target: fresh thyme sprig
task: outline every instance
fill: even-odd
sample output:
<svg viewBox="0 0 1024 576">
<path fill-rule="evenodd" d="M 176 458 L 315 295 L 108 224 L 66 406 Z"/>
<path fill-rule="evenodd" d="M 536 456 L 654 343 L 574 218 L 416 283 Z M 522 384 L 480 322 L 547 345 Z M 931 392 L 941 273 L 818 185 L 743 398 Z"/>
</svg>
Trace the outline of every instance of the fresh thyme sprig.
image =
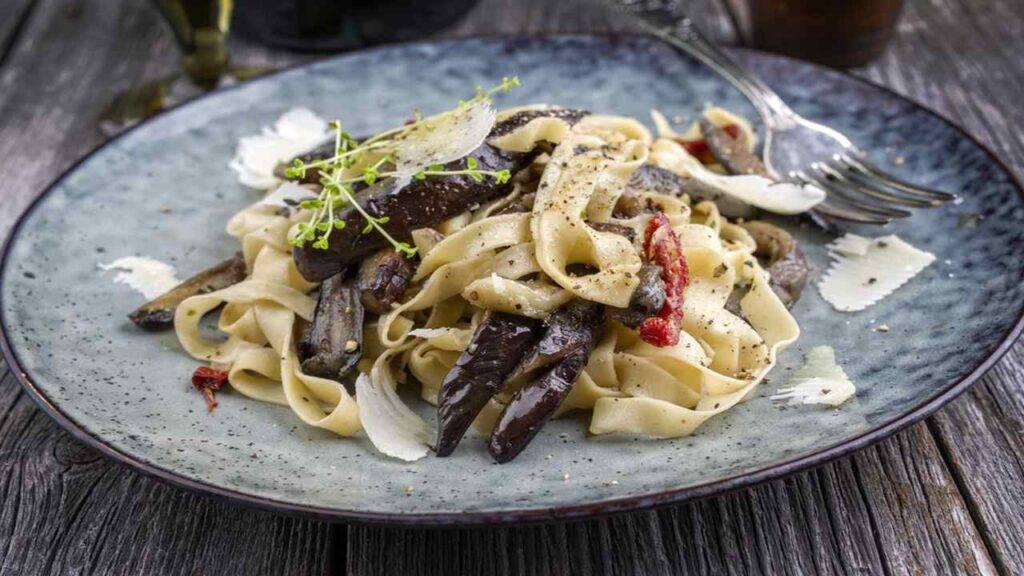
<svg viewBox="0 0 1024 576">
<path fill-rule="evenodd" d="M 331 232 L 345 228 L 345 221 L 337 219 L 339 212 L 346 206 L 351 206 L 367 221 L 361 233 L 366 234 L 375 231 L 380 234 L 400 253 L 410 258 L 416 254 L 415 248 L 392 237 L 383 226 L 388 223 L 388 216 L 376 217 L 368 213 L 357 201 L 351 185 L 358 183 L 371 185 L 383 178 L 398 176 L 398 172 L 384 168 L 393 164 L 390 154 L 400 139 L 427 121 L 417 111 L 415 121 L 400 127 L 380 133 L 360 142 L 343 130 L 339 121 L 332 121 L 329 126 L 335 133 L 335 154 L 331 157 L 306 163 L 298 159 L 285 171 L 288 179 L 304 179 L 308 170 L 319 170 L 322 189 L 317 198 L 302 201 L 299 206 L 310 211 L 309 221 L 298 224 L 298 232 L 290 241 L 293 246 L 302 247 L 308 243 L 315 249 L 328 249 Z M 478 159 L 467 156 L 464 169 L 447 170 L 441 165 L 432 165 L 414 174 L 413 178 L 423 180 L 429 177 L 464 175 L 480 183 L 486 178 L 493 178 L 498 185 L 510 181 L 511 173 L 507 170 L 493 171 L 479 170 Z M 499 92 L 507 92 L 520 84 L 518 77 L 505 77 L 500 84 L 488 90 L 478 87 L 473 98 L 459 103 L 459 110 L 486 101 Z M 363 166 L 357 177 L 351 175 L 359 164 Z M 377 153 L 380 157 L 373 159 Z"/>
</svg>

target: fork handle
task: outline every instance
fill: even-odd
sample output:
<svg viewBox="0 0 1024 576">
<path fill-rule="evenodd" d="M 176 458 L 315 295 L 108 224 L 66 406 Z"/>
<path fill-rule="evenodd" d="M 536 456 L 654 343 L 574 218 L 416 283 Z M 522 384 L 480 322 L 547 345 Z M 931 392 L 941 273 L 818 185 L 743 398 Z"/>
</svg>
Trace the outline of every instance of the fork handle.
<svg viewBox="0 0 1024 576">
<path fill-rule="evenodd" d="M 724 77 L 746 96 L 760 113 L 767 127 L 774 129 L 783 129 L 790 124 L 795 114 L 776 92 L 763 81 L 743 68 L 723 51 L 701 34 L 690 18 L 684 15 L 675 25 L 653 22 L 653 18 L 649 18 L 639 13 L 637 19 L 644 29 L 676 47 L 685 51 L 705 64 Z"/>
</svg>

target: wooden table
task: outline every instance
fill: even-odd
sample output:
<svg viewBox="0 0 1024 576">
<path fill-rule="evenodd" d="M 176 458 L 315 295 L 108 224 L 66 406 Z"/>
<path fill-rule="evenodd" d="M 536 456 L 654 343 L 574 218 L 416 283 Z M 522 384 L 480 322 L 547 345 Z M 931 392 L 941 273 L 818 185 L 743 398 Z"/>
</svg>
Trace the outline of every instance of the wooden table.
<svg viewBox="0 0 1024 576">
<path fill-rule="evenodd" d="M 934 574 L 1024 573 L 1024 345 L 1018 344 L 977 386 L 927 420 L 849 458 L 755 488 L 676 507 L 569 524 L 471 530 L 428 530 L 336 525 L 249 510 L 174 488 L 110 461 L 71 438 L 35 406 L 0 362 L 0 575 L 70 574 L 241 575 L 286 574 L 646 574 L 719 573 Z M 0 5 L 0 235 L 4 235 L 19 212 L 53 178 L 103 139 L 95 127 L 98 113 L 117 91 L 174 69 L 177 49 L 149 3 L 129 0 L 1 0 Z M 892 88 L 937 110 L 988 144 L 1022 176 L 1024 168 L 1024 105 L 1024 4 L 1019 0 L 909 0 L 895 41 L 884 58 L 856 74 Z M 486 0 L 441 36 L 550 31 L 603 31 L 623 29 L 621 21 L 583 2 Z M 720 42 L 736 41 L 732 22 L 718 2 L 691 0 L 687 10 Z M 282 65 L 303 59 L 233 38 L 232 51 L 236 63 Z"/>
</svg>

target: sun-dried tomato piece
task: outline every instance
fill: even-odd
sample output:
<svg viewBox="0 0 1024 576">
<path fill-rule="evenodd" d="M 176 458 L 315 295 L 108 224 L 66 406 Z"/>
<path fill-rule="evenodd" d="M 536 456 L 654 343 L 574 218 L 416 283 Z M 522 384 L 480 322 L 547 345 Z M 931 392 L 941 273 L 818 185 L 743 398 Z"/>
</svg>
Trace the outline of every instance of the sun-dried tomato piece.
<svg viewBox="0 0 1024 576">
<path fill-rule="evenodd" d="M 661 309 L 656 316 L 645 319 L 639 327 L 639 334 L 641 339 L 655 346 L 664 347 L 676 345 L 679 341 L 679 335 L 683 318 L 684 290 L 689 282 L 689 269 L 678 237 L 672 229 L 670 222 L 664 213 L 660 212 L 652 217 L 645 231 L 644 252 L 647 259 L 661 267 L 666 297 Z"/>
<path fill-rule="evenodd" d="M 208 411 L 212 412 L 218 405 L 214 394 L 228 381 L 228 372 L 216 370 L 208 367 L 203 366 L 196 369 L 191 380 L 193 385 L 203 396 L 207 405 Z"/>
<path fill-rule="evenodd" d="M 717 162 L 707 145 L 706 141 L 702 138 L 694 140 L 685 140 L 677 137 L 676 141 L 691 155 L 698 159 L 702 164 L 709 165 L 714 164 Z M 735 139 L 739 137 L 740 129 L 737 124 L 729 124 L 721 127 L 731 138 Z"/>
</svg>

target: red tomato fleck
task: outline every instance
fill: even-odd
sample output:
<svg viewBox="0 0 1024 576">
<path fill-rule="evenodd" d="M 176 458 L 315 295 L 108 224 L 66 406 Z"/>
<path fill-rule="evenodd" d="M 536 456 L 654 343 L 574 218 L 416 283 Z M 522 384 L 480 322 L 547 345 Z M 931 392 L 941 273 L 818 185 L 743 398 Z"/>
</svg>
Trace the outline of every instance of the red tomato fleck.
<svg viewBox="0 0 1024 576">
<path fill-rule="evenodd" d="M 216 408 L 218 404 L 215 398 L 215 394 L 228 380 L 228 373 L 203 366 L 196 369 L 191 380 L 194 387 L 203 395 L 207 405 L 208 411 L 211 412 Z"/>
<path fill-rule="evenodd" d="M 682 251 L 680 242 L 665 214 L 661 212 L 652 217 L 645 231 L 644 250 L 647 259 L 661 267 L 666 296 L 665 301 L 657 316 L 648 318 L 639 326 L 639 334 L 642 340 L 658 347 L 674 346 L 678 343 L 683 316 L 684 290 L 689 282 L 688 264 Z"/>
<path fill-rule="evenodd" d="M 717 162 L 711 153 L 704 138 L 693 140 L 689 140 L 677 139 L 677 142 L 691 155 L 697 158 L 702 164 L 709 165 Z M 722 127 L 725 132 L 732 138 L 738 138 L 741 130 L 737 124 L 730 124 Z"/>
</svg>

